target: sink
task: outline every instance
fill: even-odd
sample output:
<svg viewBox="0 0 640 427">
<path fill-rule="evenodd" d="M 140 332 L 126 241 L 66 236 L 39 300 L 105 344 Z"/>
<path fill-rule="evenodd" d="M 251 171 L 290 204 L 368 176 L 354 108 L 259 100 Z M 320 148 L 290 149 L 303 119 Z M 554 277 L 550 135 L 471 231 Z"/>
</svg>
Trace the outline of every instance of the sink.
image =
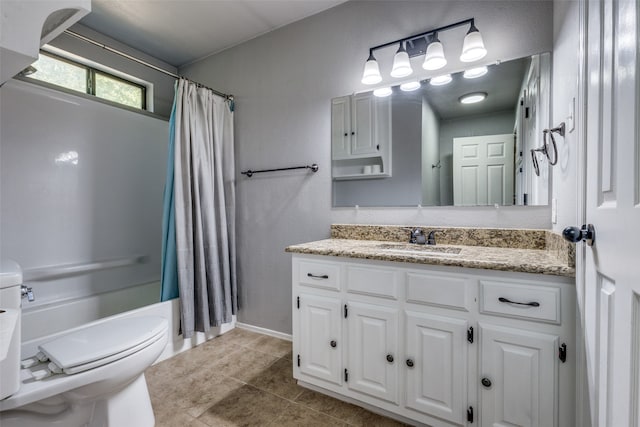
<svg viewBox="0 0 640 427">
<path fill-rule="evenodd" d="M 460 255 L 462 248 L 446 246 L 423 245 L 404 243 L 386 243 L 377 245 L 377 247 L 386 253 L 407 254 L 414 255 L 437 256 L 455 256 Z"/>
</svg>

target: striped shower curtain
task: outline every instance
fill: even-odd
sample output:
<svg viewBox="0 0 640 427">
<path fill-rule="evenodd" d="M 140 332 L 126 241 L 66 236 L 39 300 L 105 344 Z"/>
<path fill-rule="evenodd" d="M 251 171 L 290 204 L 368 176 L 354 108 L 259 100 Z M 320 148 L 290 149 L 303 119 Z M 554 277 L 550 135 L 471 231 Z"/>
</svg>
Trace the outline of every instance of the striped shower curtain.
<svg viewBox="0 0 640 427">
<path fill-rule="evenodd" d="M 170 158 L 168 168 L 167 187 L 173 179 L 173 191 L 165 189 L 165 203 L 162 284 L 162 299 L 169 299 L 179 294 L 181 311 L 181 327 L 184 338 L 188 338 L 196 331 L 207 332 L 211 327 L 230 322 L 237 309 L 236 254 L 235 229 L 235 176 L 234 159 L 233 114 L 228 101 L 210 91 L 184 79 L 177 81 L 175 98 L 170 125 Z"/>
</svg>

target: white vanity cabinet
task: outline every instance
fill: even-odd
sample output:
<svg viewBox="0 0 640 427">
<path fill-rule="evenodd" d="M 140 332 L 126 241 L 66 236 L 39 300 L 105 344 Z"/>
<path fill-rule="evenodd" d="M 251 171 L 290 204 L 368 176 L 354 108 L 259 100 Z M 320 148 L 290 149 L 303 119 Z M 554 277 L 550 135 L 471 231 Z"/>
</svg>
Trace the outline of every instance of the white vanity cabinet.
<svg viewBox="0 0 640 427">
<path fill-rule="evenodd" d="M 433 426 L 567 426 L 573 424 L 574 392 L 574 287 L 570 278 L 506 272 L 301 254 L 293 255 L 293 331 L 294 377 L 304 386 L 398 416 L 404 421 Z M 565 347 L 569 356 L 563 362 L 558 355 Z"/>
</svg>

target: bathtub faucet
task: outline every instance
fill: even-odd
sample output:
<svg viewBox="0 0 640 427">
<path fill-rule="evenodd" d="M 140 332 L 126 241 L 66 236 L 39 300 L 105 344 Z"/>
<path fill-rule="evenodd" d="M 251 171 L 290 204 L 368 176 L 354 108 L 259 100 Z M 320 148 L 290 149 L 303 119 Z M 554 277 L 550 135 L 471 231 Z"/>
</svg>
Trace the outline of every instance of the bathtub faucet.
<svg viewBox="0 0 640 427">
<path fill-rule="evenodd" d="M 33 291 L 34 290 L 30 287 L 25 286 L 27 285 L 21 285 L 21 294 L 22 298 L 26 297 L 29 302 L 33 302 L 35 299 Z"/>
</svg>

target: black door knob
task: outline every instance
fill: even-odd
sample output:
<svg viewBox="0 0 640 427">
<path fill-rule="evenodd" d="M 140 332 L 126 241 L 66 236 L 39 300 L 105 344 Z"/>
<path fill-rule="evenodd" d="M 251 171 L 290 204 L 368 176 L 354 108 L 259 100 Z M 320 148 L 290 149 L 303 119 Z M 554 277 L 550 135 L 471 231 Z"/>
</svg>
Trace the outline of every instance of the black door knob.
<svg viewBox="0 0 640 427">
<path fill-rule="evenodd" d="M 595 227 L 591 224 L 586 224 L 579 228 L 574 226 L 566 227 L 563 231 L 563 235 L 564 239 L 568 241 L 573 243 L 577 243 L 581 241 L 586 241 L 587 245 L 592 246 L 595 241 Z"/>
<path fill-rule="evenodd" d="M 395 360 L 394 359 L 393 355 L 389 354 L 386 356 L 386 360 L 390 363 L 391 363 Z"/>
<path fill-rule="evenodd" d="M 407 359 L 406 361 L 406 365 L 409 367 L 413 367 L 414 365 L 414 361 L 411 359 Z"/>
<path fill-rule="evenodd" d="M 334 340 L 333 339 L 330 343 L 331 347 L 335 348 L 337 346 L 337 342 Z"/>
<path fill-rule="evenodd" d="M 482 378 L 481 382 L 483 386 L 488 388 L 491 387 L 492 383 L 491 380 L 485 377 L 486 378 Z"/>
</svg>

